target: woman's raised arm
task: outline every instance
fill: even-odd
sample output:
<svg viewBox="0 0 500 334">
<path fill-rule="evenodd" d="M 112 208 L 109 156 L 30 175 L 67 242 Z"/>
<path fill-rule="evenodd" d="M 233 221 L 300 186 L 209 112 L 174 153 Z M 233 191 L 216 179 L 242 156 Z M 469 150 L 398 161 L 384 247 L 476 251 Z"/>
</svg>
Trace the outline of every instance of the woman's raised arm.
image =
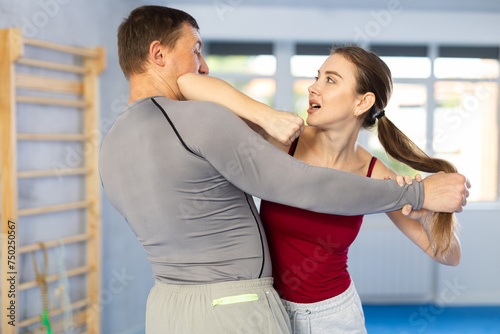
<svg viewBox="0 0 500 334">
<path fill-rule="evenodd" d="M 251 98 L 238 90 L 223 80 L 216 78 L 192 73 L 188 73 L 178 78 L 178 84 L 182 94 L 188 100 L 194 100 L 214 102 L 227 108 L 246 121 L 255 130 L 268 140 L 274 143 L 272 138 L 283 145 L 289 145 L 304 131 L 304 122 L 297 114 L 290 112 L 276 110 L 265 104 Z M 259 131 L 259 128 L 266 132 Z"/>
</svg>

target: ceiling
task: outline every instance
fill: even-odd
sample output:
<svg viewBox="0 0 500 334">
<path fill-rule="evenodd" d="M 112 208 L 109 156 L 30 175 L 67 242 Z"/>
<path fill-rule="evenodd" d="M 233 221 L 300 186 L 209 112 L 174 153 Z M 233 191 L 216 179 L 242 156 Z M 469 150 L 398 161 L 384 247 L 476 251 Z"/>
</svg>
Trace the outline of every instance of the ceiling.
<svg viewBox="0 0 500 334">
<path fill-rule="evenodd" d="M 208 2 L 205 0 L 183 0 L 178 2 L 184 5 L 204 5 L 237 7 L 242 6 L 265 6 L 314 8 L 333 9 L 375 10 L 386 9 L 390 6 L 406 10 L 439 11 L 493 12 L 500 12 L 500 0 L 383 0 L 287 0 L 215 0 Z M 177 1 L 173 0 L 168 3 L 170 4 Z M 150 3 L 156 1 L 146 1 Z"/>
</svg>

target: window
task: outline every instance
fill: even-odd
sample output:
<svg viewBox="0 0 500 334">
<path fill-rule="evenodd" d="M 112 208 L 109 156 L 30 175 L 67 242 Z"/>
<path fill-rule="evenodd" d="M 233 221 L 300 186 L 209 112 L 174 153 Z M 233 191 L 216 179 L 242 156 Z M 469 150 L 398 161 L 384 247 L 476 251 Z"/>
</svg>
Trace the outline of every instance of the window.
<svg viewBox="0 0 500 334">
<path fill-rule="evenodd" d="M 310 44 L 300 43 L 295 45 L 295 55 L 292 56 L 290 60 L 290 68 L 294 83 L 293 90 L 293 107 L 292 111 L 296 113 L 306 121 L 307 117 L 307 111 L 309 103 L 308 87 L 314 83 L 314 77 L 317 76 L 318 71 L 330 53 L 333 45 L 329 44 Z"/>
<path fill-rule="evenodd" d="M 498 85 L 499 73 L 499 48 L 475 47 L 444 46 L 439 48 L 438 57 L 434 60 L 435 76 L 434 91 L 436 106 L 433 111 L 434 122 L 433 141 L 433 149 L 435 156 L 449 160 L 458 166 L 461 171 L 470 178 L 474 186 L 474 190 L 470 197 L 470 201 L 492 201 L 497 199 L 498 195 Z"/>
<path fill-rule="evenodd" d="M 394 83 L 393 95 L 386 109 L 386 116 L 404 133 L 417 145 L 422 149 L 425 150 L 427 143 L 426 135 L 427 131 L 427 114 L 426 110 L 427 100 L 427 89 L 425 85 L 414 83 Z M 383 161 L 399 174 L 403 175 L 407 174 L 413 176 L 418 172 L 388 156 L 380 143 L 378 139 L 377 129 L 368 131 L 368 150 Z"/>
<path fill-rule="evenodd" d="M 428 46 L 371 45 L 370 50 L 378 54 L 390 69 L 393 79 L 393 94 L 386 108 L 386 114 L 389 119 L 418 146 L 425 151 L 428 144 L 427 135 L 428 131 L 427 108 L 429 95 L 425 80 L 431 77 L 431 61 L 428 55 Z M 367 133 L 367 145 L 369 150 L 399 174 L 413 176 L 419 172 L 389 157 L 378 140 L 378 134 L 375 128 Z"/>
<path fill-rule="evenodd" d="M 440 79 L 447 78 L 472 79 L 499 79 L 499 62 L 500 56 L 498 47 L 471 47 L 449 46 L 443 46 L 439 48 L 439 57 L 434 61 L 435 71 L 435 77 Z"/>
<path fill-rule="evenodd" d="M 429 78 L 431 75 L 431 62 L 428 56 L 428 46 L 403 46 L 381 45 L 371 45 L 370 50 L 380 56 L 388 66 L 391 71 L 393 79 L 402 78 L 407 78 L 411 79 L 420 78 Z"/>
<path fill-rule="evenodd" d="M 394 92 L 386 111 L 389 118 L 420 147 L 432 156 L 445 159 L 455 164 L 461 172 L 469 177 L 474 185 L 474 190 L 471 194 L 469 201 L 495 201 L 498 197 L 498 99 L 499 59 L 498 48 L 466 47 L 440 47 L 434 60 L 427 56 L 428 50 L 423 47 L 391 46 L 380 46 L 374 45 L 370 48 L 379 54 L 393 72 Z M 368 147 L 399 173 L 403 173 L 412 175 L 416 172 L 405 168 L 400 168 L 398 163 L 383 157 L 383 150 L 377 139 L 376 131 L 368 135 Z"/>
<path fill-rule="evenodd" d="M 293 92 L 293 106 L 292 111 L 296 113 L 306 121 L 307 119 L 307 110 L 309 105 L 309 101 L 308 88 L 310 86 L 314 83 L 314 79 L 312 78 L 307 79 L 295 79 L 294 83 Z"/>
<path fill-rule="evenodd" d="M 207 48 L 209 53 L 206 57 L 206 61 L 209 67 L 211 75 L 224 79 L 241 91 L 259 101 L 273 106 L 276 89 L 276 81 L 274 77 L 276 73 L 276 58 L 273 54 L 273 47 L 271 43 L 251 43 L 229 42 L 209 42 Z"/>
<path fill-rule="evenodd" d="M 398 45 L 374 44 L 367 47 L 382 58 L 391 69 L 394 83 L 393 95 L 386 109 L 386 115 L 421 148 L 432 156 L 446 159 L 455 164 L 461 172 L 470 178 L 474 186 L 469 201 L 494 201 L 498 199 L 498 158 L 499 144 L 498 129 L 500 66 L 500 52 L 498 47 L 434 45 Z M 288 52 L 280 53 L 274 43 L 249 43 L 211 42 L 207 44 L 208 53 L 207 62 L 213 75 L 227 80 L 237 88 L 260 101 L 274 106 L 277 99 L 290 110 L 307 120 L 308 88 L 313 82 L 318 70 L 331 52 L 332 44 L 290 42 Z M 387 157 L 378 140 L 376 130 L 362 133 L 359 141 L 400 174 L 409 174 L 413 176 L 417 172 Z M 277 84 L 287 89 L 277 90 Z"/>
</svg>

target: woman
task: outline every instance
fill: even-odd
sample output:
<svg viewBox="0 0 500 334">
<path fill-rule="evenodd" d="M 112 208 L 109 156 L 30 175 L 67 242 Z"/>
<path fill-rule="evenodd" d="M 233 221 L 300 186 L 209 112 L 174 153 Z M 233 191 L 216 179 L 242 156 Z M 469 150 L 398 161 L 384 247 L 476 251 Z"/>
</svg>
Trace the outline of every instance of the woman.
<svg viewBox="0 0 500 334">
<path fill-rule="evenodd" d="M 316 82 L 309 87 L 308 125 L 298 139 L 290 145 L 284 145 L 271 138 L 271 142 L 281 149 L 311 165 L 331 168 L 376 178 L 397 177 L 396 173 L 356 142 L 361 128 L 370 128 L 377 125 L 380 141 L 388 154 L 415 169 L 427 172 L 455 172 L 454 166 L 443 160 L 430 158 L 394 126 L 385 115 L 384 111 L 392 92 L 392 80 L 390 70 L 379 57 L 358 47 L 345 47 L 335 49 L 319 70 Z M 357 235 L 362 221 L 362 216 L 348 217 L 322 214 L 262 201 L 261 216 L 265 226 L 273 263 L 273 274 L 276 289 L 280 292 L 295 333 L 365 333 L 364 318 L 360 301 L 347 270 L 347 251 Z M 422 211 L 413 213 L 408 217 L 398 210 L 387 214 L 397 227 L 411 240 L 437 262 L 449 265 L 458 265 L 461 255 L 460 244 L 455 232 L 457 225 L 453 214 L 434 214 Z M 244 118 L 265 126 L 260 115 L 266 110 L 265 106 L 246 97 L 221 83 L 204 84 L 203 91 L 197 85 L 201 79 L 191 75 L 179 80 L 181 91 L 189 99 L 208 100 L 222 104 Z"/>
</svg>

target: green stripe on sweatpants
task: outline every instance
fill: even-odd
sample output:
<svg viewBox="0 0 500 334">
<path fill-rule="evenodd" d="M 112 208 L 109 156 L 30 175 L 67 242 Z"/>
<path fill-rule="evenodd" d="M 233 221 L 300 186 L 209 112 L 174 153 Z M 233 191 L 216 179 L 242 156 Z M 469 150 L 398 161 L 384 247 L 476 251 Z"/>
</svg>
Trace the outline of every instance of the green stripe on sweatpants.
<svg viewBox="0 0 500 334">
<path fill-rule="evenodd" d="M 288 316 L 277 293 L 272 286 L 272 278 L 263 278 L 261 279 L 234 281 L 200 285 L 179 285 L 167 284 L 156 281 L 155 285 L 151 290 L 147 301 L 146 320 L 146 334 L 200 334 L 253 334 L 257 333 L 270 334 L 290 334 L 290 324 Z"/>
</svg>

